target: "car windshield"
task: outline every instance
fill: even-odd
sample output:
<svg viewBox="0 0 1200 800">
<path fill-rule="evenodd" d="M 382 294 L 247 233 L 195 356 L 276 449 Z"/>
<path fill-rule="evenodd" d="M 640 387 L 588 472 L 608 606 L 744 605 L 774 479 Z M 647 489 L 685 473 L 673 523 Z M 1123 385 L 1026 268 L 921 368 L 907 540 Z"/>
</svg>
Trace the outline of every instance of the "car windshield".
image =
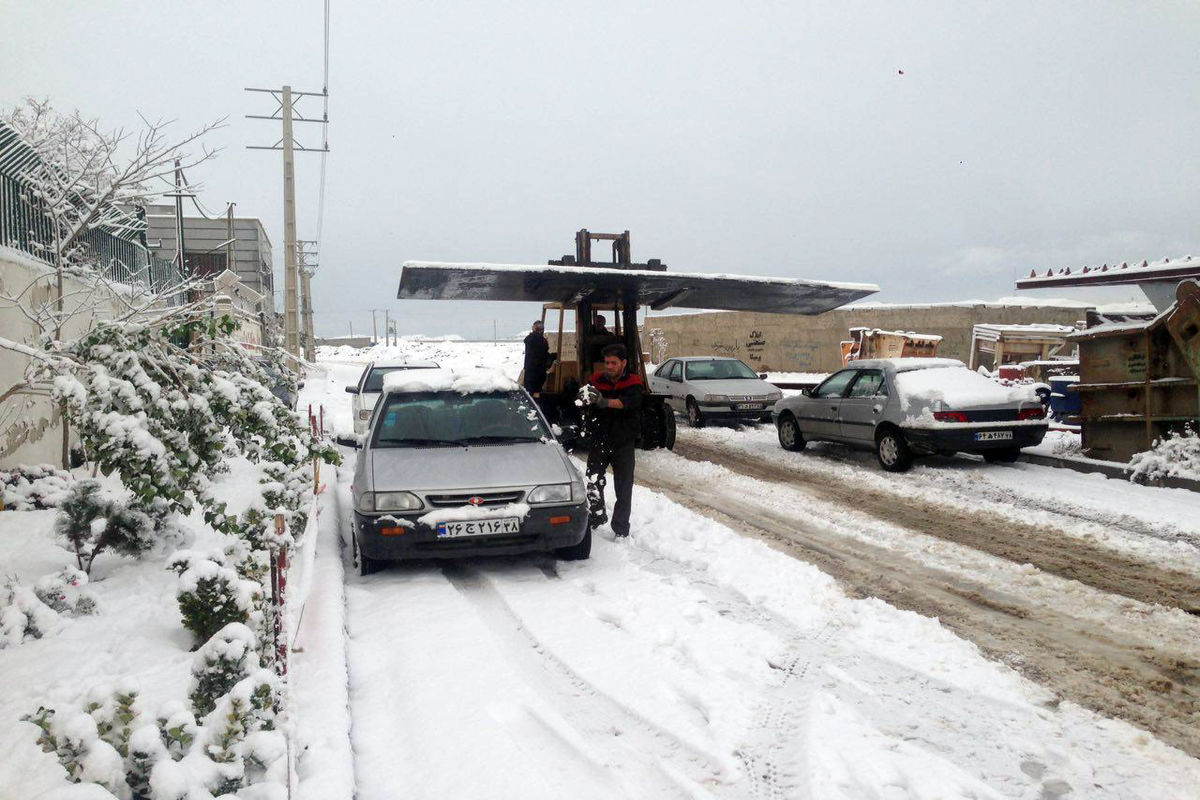
<svg viewBox="0 0 1200 800">
<path fill-rule="evenodd" d="M 378 393 L 382 392 L 383 380 L 386 374 L 403 370 L 420 369 L 425 369 L 431 367 L 419 366 L 394 366 L 392 367 L 376 367 L 372 369 L 368 375 L 362 391 L 369 393 Z"/>
<path fill-rule="evenodd" d="M 734 359 L 713 359 L 715 360 L 691 361 L 686 363 L 686 377 L 688 381 L 703 380 L 752 379 L 758 379 L 757 373 L 741 361 Z"/>
<path fill-rule="evenodd" d="M 551 438 L 541 416 L 527 395 L 520 391 L 494 392 L 463 394 L 451 391 L 388 394 L 371 443 L 376 447 L 421 447 L 542 441 Z"/>
</svg>

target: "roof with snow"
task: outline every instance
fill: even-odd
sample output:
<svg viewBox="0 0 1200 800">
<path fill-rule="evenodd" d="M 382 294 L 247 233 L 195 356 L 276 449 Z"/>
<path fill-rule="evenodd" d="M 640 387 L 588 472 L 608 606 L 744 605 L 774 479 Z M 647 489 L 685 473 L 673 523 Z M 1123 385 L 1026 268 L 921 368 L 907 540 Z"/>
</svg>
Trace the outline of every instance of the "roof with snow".
<svg viewBox="0 0 1200 800">
<path fill-rule="evenodd" d="M 488 393 L 514 391 L 519 390 L 518 384 L 498 371 L 486 369 L 473 369 L 456 372 L 441 368 L 435 369 L 402 370 L 386 374 L 383 380 L 383 388 L 385 393 L 405 393 L 453 391 L 462 394 Z"/>
<path fill-rule="evenodd" d="M 1188 255 L 1175 259 L 1166 258 L 1155 262 L 1144 261 L 1132 264 L 1125 262 L 1113 265 L 1085 266 L 1077 270 L 1066 268 L 1056 271 L 1048 269 L 1044 275 L 1038 275 L 1034 269 L 1028 277 L 1018 280 L 1015 286 L 1019 289 L 1031 289 L 1053 287 L 1108 285 L 1123 285 L 1164 281 L 1179 281 L 1189 278 L 1200 278 L 1200 257 Z"/>
<path fill-rule="evenodd" d="M 721 274 L 707 274 L 592 267 L 407 261 L 403 264 L 397 298 L 404 299 L 500 300 L 510 301 L 553 302 L 574 305 L 584 300 L 605 304 L 627 299 L 656 310 L 677 307 L 817 315 L 879 291 L 875 284 L 828 282 Z"/>
</svg>

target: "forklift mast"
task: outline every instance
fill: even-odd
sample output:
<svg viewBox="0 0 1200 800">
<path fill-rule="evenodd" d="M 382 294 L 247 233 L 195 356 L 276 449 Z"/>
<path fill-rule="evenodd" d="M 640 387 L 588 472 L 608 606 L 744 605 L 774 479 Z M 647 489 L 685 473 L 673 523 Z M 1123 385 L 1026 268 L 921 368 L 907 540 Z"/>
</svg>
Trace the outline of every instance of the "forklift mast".
<svg viewBox="0 0 1200 800">
<path fill-rule="evenodd" d="M 579 267 L 593 267 L 630 270 L 665 271 L 667 267 L 658 259 L 652 259 L 645 263 L 632 263 L 630 232 L 614 233 L 598 233 L 582 229 L 575 233 L 575 254 L 548 261 L 550 266 Z M 614 332 L 626 348 L 629 360 L 629 371 L 639 373 L 645 382 L 647 378 L 636 317 L 638 309 L 637 303 L 620 298 L 614 309 Z M 576 305 L 576 357 L 580 372 L 579 381 L 586 380 L 592 361 L 588 354 L 594 338 L 592 302 L 582 298 Z M 592 257 L 592 243 L 598 241 L 611 241 L 611 261 L 594 261 Z"/>
</svg>

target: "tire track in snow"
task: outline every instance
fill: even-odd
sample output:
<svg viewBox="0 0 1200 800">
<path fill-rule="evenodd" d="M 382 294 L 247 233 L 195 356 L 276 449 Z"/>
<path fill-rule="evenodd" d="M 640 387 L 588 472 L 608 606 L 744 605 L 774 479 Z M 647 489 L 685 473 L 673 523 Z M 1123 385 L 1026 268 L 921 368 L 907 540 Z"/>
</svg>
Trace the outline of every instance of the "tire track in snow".
<svg viewBox="0 0 1200 800">
<path fill-rule="evenodd" d="M 670 466 L 673 455 L 639 464 L 638 482 L 742 534 L 762 539 L 776 548 L 815 565 L 838 580 L 850 596 L 879 598 L 894 606 L 936 618 L 994 658 L 1021 672 L 1028 678 L 1089 709 L 1133 723 L 1194 756 L 1200 756 L 1200 662 L 1194 653 L 1165 643 L 1152 627 L 1119 638 L 1101 623 L 1075 617 L 1069 607 L 1059 609 L 996 584 L 994 578 L 973 577 L 971 571 L 954 571 L 930 565 L 910 555 L 856 539 L 811 515 L 800 490 L 793 506 L 765 506 L 733 481 L 699 487 Z"/>
<path fill-rule="evenodd" d="M 632 797 L 667 796 L 694 798 L 721 794 L 721 769 L 713 757 L 652 722 L 588 682 L 538 640 L 504 598 L 491 579 L 468 566 L 456 563 L 443 566 L 443 574 L 474 607 L 499 645 L 510 655 L 513 663 L 525 674 L 528 684 L 604 753 L 604 762 L 611 769 L 630 772 Z"/>
<path fill-rule="evenodd" d="M 1028 563 L 1047 573 L 1086 584 L 1109 593 L 1122 595 L 1142 602 L 1179 608 L 1192 613 L 1200 613 L 1200 583 L 1193 574 L 1169 569 L 1126 554 L 1093 545 L 1055 529 L 861 485 L 847 485 L 793 465 L 764 462 L 761 458 L 694 438 L 678 445 L 674 453 L 689 460 L 714 463 L 751 478 L 789 486 L 797 486 L 823 500 L 855 509 L 887 523 L 966 546 L 1020 564 Z"/>
</svg>

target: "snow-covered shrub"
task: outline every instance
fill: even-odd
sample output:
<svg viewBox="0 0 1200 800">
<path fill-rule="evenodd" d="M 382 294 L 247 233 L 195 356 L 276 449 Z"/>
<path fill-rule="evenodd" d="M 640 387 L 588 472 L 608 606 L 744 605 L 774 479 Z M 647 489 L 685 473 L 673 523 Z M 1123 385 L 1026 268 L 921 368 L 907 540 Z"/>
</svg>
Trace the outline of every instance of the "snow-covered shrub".
<svg viewBox="0 0 1200 800">
<path fill-rule="evenodd" d="M 280 690 L 278 677 L 271 671 L 261 669 L 237 683 L 204 719 L 193 753 L 199 750 L 216 765 L 219 778 L 216 785 L 210 788 L 217 794 L 235 792 L 244 787 L 265 779 L 282 779 L 277 768 L 284 765 L 285 744 L 283 735 L 276 727 Z"/>
<path fill-rule="evenodd" d="M 0 589 L 0 649 L 10 645 L 17 645 L 28 639 L 37 639 L 57 631 L 62 625 L 57 613 L 42 601 L 33 590 L 11 582 Z"/>
<path fill-rule="evenodd" d="M 192 677 L 189 693 L 193 711 L 198 715 L 205 715 L 214 709 L 217 700 L 258 666 L 255 635 L 245 624 L 231 622 L 215 634 L 197 650 L 191 669 Z"/>
<path fill-rule="evenodd" d="M 128 752 L 125 759 L 126 769 L 126 783 L 130 791 L 131 800 L 155 800 L 151 787 L 151 778 L 155 765 L 171 757 L 163 741 L 159 727 L 153 724 L 142 724 L 133 731 L 128 741 Z"/>
<path fill-rule="evenodd" d="M 22 717 L 24 721 L 30 722 L 39 728 L 40 734 L 37 742 L 45 752 L 54 754 L 72 782 L 98 784 L 119 797 L 128 797 L 123 758 L 112 745 L 102 739 L 94 719 L 87 713 L 73 712 L 60 719 L 55 716 L 54 710 L 41 707 L 33 714 Z"/>
<path fill-rule="evenodd" d="M 1200 480 L 1200 435 L 1195 426 L 1190 424 L 1180 431 L 1171 431 L 1167 437 L 1155 441 L 1151 450 L 1132 456 L 1130 480 L 1141 483 L 1150 483 L 1166 478 L 1173 477 Z"/>
<path fill-rule="evenodd" d="M 134 707 L 138 694 L 137 685 L 127 682 L 110 690 L 103 687 L 93 689 L 83 710 L 92 717 L 95 723 L 97 734 L 123 757 L 128 756 L 128 745 L 137 713 Z"/>
<path fill-rule="evenodd" d="M 177 595 L 184 626 L 193 633 L 197 648 L 230 623 L 249 623 L 262 612 L 263 588 L 259 582 L 245 579 L 224 563 L 224 557 L 218 554 L 207 557 L 185 551 L 173 557 L 170 566 L 180 574 Z"/>
<path fill-rule="evenodd" d="M 94 560 L 102 551 L 109 550 L 122 555 L 136 558 L 151 549 L 155 543 L 155 523 L 146 513 L 127 507 L 124 503 L 105 494 L 96 480 L 76 481 L 59 507 L 59 515 L 55 523 L 55 531 L 75 553 L 79 569 L 89 575 Z"/>
<path fill-rule="evenodd" d="M 45 464 L 43 465 L 21 465 L 9 470 L 0 470 L 0 504 L 4 510 L 23 511 L 52 508 L 58 505 L 65 496 L 74 478 L 69 472 Z"/>
<path fill-rule="evenodd" d="M 196 736 L 198 729 L 195 715 L 185 707 L 184 702 L 173 700 L 164 704 L 157 717 L 157 724 L 162 742 L 171 758 L 179 760 L 188 752 Z"/>
<path fill-rule="evenodd" d="M 47 575 L 38 580 L 34 587 L 34 591 L 39 600 L 59 614 L 84 615 L 96 613 L 96 599 L 83 588 L 88 582 L 88 575 L 78 568 L 66 566 L 58 572 Z"/>
</svg>

